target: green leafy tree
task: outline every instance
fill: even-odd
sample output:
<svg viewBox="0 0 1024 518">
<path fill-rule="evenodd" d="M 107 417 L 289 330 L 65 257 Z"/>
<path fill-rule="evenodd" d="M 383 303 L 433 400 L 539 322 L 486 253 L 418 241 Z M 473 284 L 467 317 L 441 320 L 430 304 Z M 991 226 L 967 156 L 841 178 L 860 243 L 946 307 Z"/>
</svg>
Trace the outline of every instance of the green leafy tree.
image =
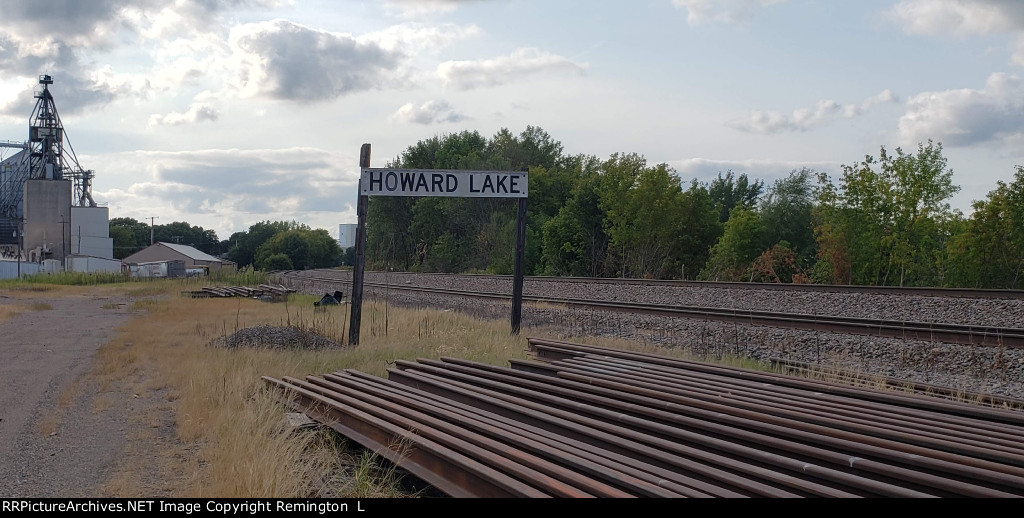
<svg viewBox="0 0 1024 518">
<path fill-rule="evenodd" d="M 747 209 L 754 208 L 764 188 L 764 183 L 760 180 L 750 181 L 746 173 L 735 176 L 733 170 L 728 170 L 724 177 L 721 172 L 716 179 L 711 182 L 708 190 L 712 199 L 720 205 L 720 221 L 724 223 L 729 217 L 733 209 L 738 206 Z"/>
<path fill-rule="evenodd" d="M 678 261 L 674 254 L 680 228 L 678 216 L 682 213 L 682 191 L 679 178 L 663 163 L 648 168 L 645 158 L 634 154 L 624 155 L 614 154 L 602 167 L 601 207 L 605 210 L 605 229 L 610 239 L 609 254 L 614 254 L 622 276 L 644 278 L 661 278 L 675 273 Z"/>
<path fill-rule="evenodd" d="M 750 266 L 765 248 L 765 230 L 758 213 L 738 205 L 733 210 L 725 224 L 723 235 L 711 250 L 708 262 L 701 274 L 701 279 L 717 281 L 742 281 L 750 279 Z"/>
<path fill-rule="evenodd" d="M 907 154 L 897 147 L 895 156 L 882 149 L 878 159 L 868 156 L 858 164 L 844 167 L 839 189 L 826 185 L 819 190 L 822 207 L 820 224 L 830 224 L 832 236 L 844 236 L 850 257 L 852 283 L 860 284 L 891 285 L 934 285 L 942 282 L 935 269 L 949 238 L 944 222 L 954 217 L 948 201 L 960 188 L 952 183 L 952 174 L 942 153 L 942 146 L 929 141 L 927 145 L 919 145 L 917 153 Z"/>
<path fill-rule="evenodd" d="M 784 249 L 795 253 L 799 264 L 809 264 L 816 253 L 812 214 L 815 199 L 814 184 L 815 173 L 807 168 L 792 171 L 787 177 L 776 181 L 768 190 L 760 204 L 759 211 L 765 231 L 766 244 L 773 246 L 784 241 L 788 244 Z"/>
<path fill-rule="evenodd" d="M 556 215 L 543 224 L 541 236 L 543 241 L 543 262 L 545 266 L 545 273 L 552 275 L 585 276 L 601 276 L 604 272 L 604 260 L 609 239 L 604 227 L 605 212 L 601 207 L 599 192 L 600 180 L 595 163 L 589 162 L 590 166 L 580 170 L 580 177 L 573 189 L 570 197 Z"/>
<path fill-rule="evenodd" d="M 956 284 L 967 287 L 1020 289 L 1024 283 L 1024 167 L 1017 166 L 1014 181 L 1008 184 L 1001 181 L 997 183 L 997 188 L 989 193 L 985 200 L 978 200 L 973 203 L 974 211 L 969 220 L 962 224 L 960 232 L 952 231 L 955 237 L 950 240 L 950 262 Z"/>
<path fill-rule="evenodd" d="M 679 212 L 674 216 L 678 226 L 675 242 L 676 248 L 675 255 L 679 260 L 680 277 L 694 279 L 708 261 L 711 250 L 723 233 L 723 225 L 720 221 L 718 206 L 711 197 L 707 186 L 693 180 L 688 190 L 680 194 Z"/>
<path fill-rule="evenodd" d="M 248 265 L 255 265 L 255 255 L 258 248 L 278 233 L 297 228 L 299 223 L 279 221 L 275 222 L 264 221 L 251 225 L 247 231 L 233 233 L 230 240 L 233 244 L 227 253 L 227 258 L 241 267 Z"/>
<path fill-rule="evenodd" d="M 114 257 L 118 259 L 122 259 L 143 249 L 150 245 L 150 229 L 149 225 L 131 218 L 120 217 L 109 220 L 109 235 L 113 239 Z"/>
<path fill-rule="evenodd" d="M 156 242 L 179 244 L 190 246 L 208 254 L 217 255 L 221 254 L 219 247 L 220 242 L 214 230 L 208 230 L 198 226 L 193 226 L 186 222 L 174 222 L 167 224 L 154 226 L 154 238 Z"/>
<path fill-rule="evenodd" d="M 270 257 L 279 254 L 283 254 L 287 256 L 295 269 L 329 268 L 336 265 L 340 260 L 342 251 L 336 240 L 324 229 L 311 229 L 305 225 L 300 225 L 296 228 L 287 230 L 277 233 L 258 248 L 255 254 L 255 264 L 257 268 L 265 270 L 270 269 L 268 262 Z"/>
<path fill-rule="evenodd" d="M 264 262 L 264 269 L 268 271 L 279 270 L 293 270 L 294 268 L 293 264 L 289 256 L 283 253 L 277 253 L 266 258 Z"/>
</svg>

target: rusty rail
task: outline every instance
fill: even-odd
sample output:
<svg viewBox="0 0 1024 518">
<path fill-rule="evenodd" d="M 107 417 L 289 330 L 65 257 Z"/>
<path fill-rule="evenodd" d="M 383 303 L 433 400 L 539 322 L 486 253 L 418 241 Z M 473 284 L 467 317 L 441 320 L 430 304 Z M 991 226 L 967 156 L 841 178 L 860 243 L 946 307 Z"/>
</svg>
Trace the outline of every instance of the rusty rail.
<svg viewBox="0 0 1024 518">
<path fill-rule="evenodd" d="M 860 388 L 845 387 L 793 377 L 550 340 L 530 339 L 530 354 L 545 362 L 514 360 L 508 368 L 453 358 L 396 362 L 385 379 L 350 370 L 299 379 L 263 379 L 282 390 L 284 400 L 453 496 L 588 497 L 1024 497 L 1024 413 Z"/>
</svg>

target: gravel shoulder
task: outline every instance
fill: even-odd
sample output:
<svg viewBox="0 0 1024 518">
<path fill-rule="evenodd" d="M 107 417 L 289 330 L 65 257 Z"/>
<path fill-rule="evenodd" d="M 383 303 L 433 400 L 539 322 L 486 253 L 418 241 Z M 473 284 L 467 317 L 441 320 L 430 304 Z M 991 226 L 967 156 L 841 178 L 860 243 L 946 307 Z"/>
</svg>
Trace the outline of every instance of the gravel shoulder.
<svg viewBox="0 0 1024 518">
<path fill-rule="evenodd" d="M 57 295 L 40 293 L 31 298 L 0 298 L 0 304 L 38 304 L 38 309 L 23 312 L 0 324 L 0 380 L 5 380 L 0 395 L 0 497 L 100 497 L 101 487 L 110 475 L 130 437 L 133 406 L 125 393 L 106 389 L 87 378 L 97 350 L 115 336 L 117 328 L 133 316 L 125 308 L 125 298 L 98 289 L 96 294 Z"/>
</svg>

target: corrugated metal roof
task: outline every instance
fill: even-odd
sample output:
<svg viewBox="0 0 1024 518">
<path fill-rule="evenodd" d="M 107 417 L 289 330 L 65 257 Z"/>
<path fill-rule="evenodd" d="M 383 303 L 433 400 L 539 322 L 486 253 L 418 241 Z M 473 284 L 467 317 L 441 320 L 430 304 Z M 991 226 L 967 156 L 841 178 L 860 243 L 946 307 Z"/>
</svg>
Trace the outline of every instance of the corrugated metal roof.
<svg viewBox="0 0 1024 518">
<path fill-rule="evenodd" d="M 210 255 L 192 247 L 186 245 L 174 244 L 164 242 L 160 242 L 160 244 L 165 246 L 194 260 L 205 261 L 211 261 L 225 263 L 229 262 Z"/>
</svg>

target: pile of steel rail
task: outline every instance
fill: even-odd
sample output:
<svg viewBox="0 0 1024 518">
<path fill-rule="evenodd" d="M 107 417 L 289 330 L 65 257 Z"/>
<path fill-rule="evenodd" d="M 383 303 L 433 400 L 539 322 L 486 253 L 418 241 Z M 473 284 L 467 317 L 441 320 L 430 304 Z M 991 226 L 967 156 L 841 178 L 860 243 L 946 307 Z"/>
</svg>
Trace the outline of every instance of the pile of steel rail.
<svg viewBox="0 0 1024 518">
<path fill-rule="evenodd" d="M 260 284 L 257 288 L 242 286 L 204 286 L 200 291 L 184 291 L 183 294 L 194 298 L 205 298 L 216 297 L 229 298 L 234 297 L 255 298 L 267 296 L 277 298 L 285 298 L 289 293 L 293 293 L 297 290 L 281 285 Z"/>
<path fill-rule="evenodd" d="M 385 379 L 352 370 L 301 379 L 266 379 L 294 407 L 392 461 L 452 496 L 495 497 L 1024 497 L 1024 413 L 912 395 L 845 386 L 789 376 L 556 341 L 530 339 L 530 352 L 535 361 L 512 360 L 509 369 L 457 359 L 398 361 Z"/>
</svg>

